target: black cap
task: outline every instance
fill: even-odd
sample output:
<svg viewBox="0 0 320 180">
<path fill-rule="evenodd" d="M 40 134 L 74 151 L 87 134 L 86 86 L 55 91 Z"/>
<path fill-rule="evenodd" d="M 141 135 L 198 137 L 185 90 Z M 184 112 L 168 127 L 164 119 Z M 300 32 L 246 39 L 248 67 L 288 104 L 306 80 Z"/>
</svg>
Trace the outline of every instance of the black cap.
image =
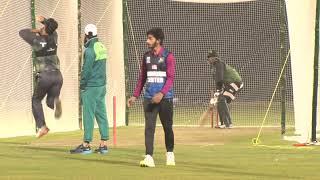
<svg viewBox="0 0 320 180">
<path fill-rule="evenodd" d="M 208 56 L 208 58 L 211 57 L 218 57 L 218 53 L 214 50 L 210 50 L 212 51 L 209 51 L 207 58 Z"/>
<path fill-rule="evenodd" d="M 46 26 L 45 30 L 49 35 L 54 33 L 54 31 L 58 28 L 58 24 L 57 21 L 56 21 L 52 18 L 48 18 L 50 19 L 46 19 L 44 23 Z"/>
</svg>

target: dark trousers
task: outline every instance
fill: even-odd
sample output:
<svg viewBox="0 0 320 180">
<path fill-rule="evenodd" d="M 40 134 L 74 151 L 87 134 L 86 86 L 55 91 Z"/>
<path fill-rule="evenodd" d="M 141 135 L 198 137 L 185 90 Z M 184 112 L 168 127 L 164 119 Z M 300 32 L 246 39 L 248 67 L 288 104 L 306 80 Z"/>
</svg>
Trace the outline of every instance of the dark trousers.
<svg viewBox="0 0 320 180">
<path fill-rule="evenodd" d="M 222 95 L 221 94 L 218 98 L 217 108 L 220 120 L 220 123 L 226 125 L 228 127 L 229 127 L 231 123 L 232 125 L 232 122 L 230 112 L 227 101 L 228 97 Z"/>
<path fill-rule="evenodd" d="M 230 104 L 235 98 L 235 97 L 243 87 L 243 83 L 241 82 L 234 82 L 236 83 L 225 84 L 225 89 L 222 95 L 221 94 L 218 98 L 217 108 L 220 119 L 221 124 L 223 124 L 227 127 L 229 127 L 232 122 L 230 111 L 228 104 Z"/>
<path fill-rule="evenodd" d="M 42 126 L 46 125 L 43 110 L 42 104 L 41 102 L 46 95 L 47 95 L 46 102 L 47 106 L 52 109 L 54 109 L 54 105 L 55 99 L 59 97 L 61 88 L 63 83 L 63 79 L 60 71 L 58 70 L 47 70 L 49 71 L 44 71 L 39 73 L 36 77 L 36 85 L 34 91 L 34 93 L 32 99 L 32 109 L 33 115 L 35 119 L 37 128 L 41 128 Z"/>
<path fill-rule="evenodd" d="M 145 99 L 143 105 L 144 105 L 145 121 L 145 140 L 146 154 L 153 155 L 154 145 L 154 137 L 157 117 L 159 113 L 159 115 L 163 128 L 165 136 L 165 143 L 167 152 L 173 152 L 174 146 L 174 135 L 172 127 L 173 123 L 173 103 L 172 99 L 164 99 L 158 104 L 153 104 L 151 103 L 151 99 Z"/>
</svg>

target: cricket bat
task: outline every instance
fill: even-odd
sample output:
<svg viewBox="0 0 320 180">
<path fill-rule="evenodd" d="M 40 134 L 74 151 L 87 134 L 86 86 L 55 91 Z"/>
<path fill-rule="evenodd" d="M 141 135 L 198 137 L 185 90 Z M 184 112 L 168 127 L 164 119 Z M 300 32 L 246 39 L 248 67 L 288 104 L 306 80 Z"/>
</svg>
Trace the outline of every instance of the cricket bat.
<svg viewBox="0 0 320 180">
<path fill-rule="evenodd" d="M 212 104 L 209 104 L 207 109 L 204 111 L 200 117 L 199 121 L 199 125 L 202 126 L 203 126 L 208 123 L 208 121 L 212 118 L 210 118 L 213 112 L 214 108 Z M 214 91 L 212 90 L 211 92 L 210 99 L 213 98 L 214 98 Z"/>
</svg>

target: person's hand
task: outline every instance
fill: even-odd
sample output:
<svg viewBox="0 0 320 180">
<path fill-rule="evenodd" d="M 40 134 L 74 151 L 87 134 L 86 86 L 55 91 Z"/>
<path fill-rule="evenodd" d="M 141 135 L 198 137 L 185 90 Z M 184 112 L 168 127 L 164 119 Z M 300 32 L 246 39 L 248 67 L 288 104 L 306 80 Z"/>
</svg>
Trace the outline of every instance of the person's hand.
<svg viewBox="0 0 320 180">
<path fill-rule="evenodd" d="M 83 91 L 85 90 L 86 86 L 85 84 L 80 84 L 80 90 Z"/>
<path fill-rule="evenodd" d="M 127 102 L 127 106 L 130 107 L 134 104 L 137 98 L 134 96 L 133 96 L 129 98 Z"/>
<path fill-rule="evenodd" d="M 214 93 L 214 97 L 217 97 L 221 95 L 223 93 L 221 91 L 217 91 Z"/>
<path fill-rule="evenodd" d="M 42 22 L 46 19 L 45 18 L 44 16 L 37 16 L 36 19 L 36 21 L 41 22 Z"/>
<path fill-rule="evenodd" d="M 164 95 L 160 92 L 158 93 L 153 96 L 153 97 L 151 102 L 155 104 L 159 104 L 162 99 Z"/>
<path fill-rule="evenodd" d="M 85 91 L 85 89 L 80 89 L 80 104 L 82 107 L 83 103 L 82 98 L 83 98 Z"/>
<path fill-rule="evenodd" d="M 217 105 L 218 97 L 213 97 L 215 98 L 211 98 L 210 101 L 210 105 L 215 106 Z"/>
</svg>

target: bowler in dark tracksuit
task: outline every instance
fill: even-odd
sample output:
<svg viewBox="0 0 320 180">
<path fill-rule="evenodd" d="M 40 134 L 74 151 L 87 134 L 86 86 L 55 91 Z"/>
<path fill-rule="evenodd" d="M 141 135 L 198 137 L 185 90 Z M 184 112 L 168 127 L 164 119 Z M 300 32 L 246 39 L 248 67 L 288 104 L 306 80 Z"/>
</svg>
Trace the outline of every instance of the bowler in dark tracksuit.
<svg viewBox="0 0 320 180">
<path fill-rule="evenodd" d="M 59 60 L 57 56 L 57 42 L 58 36 L 56 30 L 58 26 L 57 22 L 53 18 L 46 19 L 42 17 L 40 21 L 44 26 L 43 28 L 38 30 L 36 29 L 24 29 L 20 30 L 19 34 L 21 38 L 31 45 L 35 53 L 35 58 L 36 62 L 35 67 L 36 72 L 34 93 L 32 99 L 32 109 L 33 115 L 35 119 L 38 130 L 37 137 L 41 137 L 47 134 L 49 130 L 46 124 L 42 104 L 41 102 L 44 97 L 47 96 L 46 103 L 49 108 L 54 109 L 55 107 L 55 117 L 60 119 L 61 113 L 61 103 L 59 99 L 60 92 L 63 82 L 62 74 L 59 69 Z"/>
<path fill-rule="evenodd" d="M 172 53 L 162 46 L 162 41 L 164 37 L 162 30 L 159 28 L 155 28 L 148 31 L 148 38 L 147 42 L 151 50 L 147 51 L 143 56 L 141 69 L 138 82 L 133 95 L 128 101 L 129 107 L 139 96 L 144 86 L 145 86 L 144 99 L 143 105 L 145 117 L 145 136 L 146 158 L 139 164 L 144 167 L 154 167 L 153 155 L 154 145 L 154 138 L 157 116 L 159 115 L 165 134 L 165 143 L 167 151 L 167 165 L 175 165 L 173 150 L 174 150 L 174 135 L 172 127 L 173 123 L 173 86 L 175 70 L 175 59 Z"/>
</svg>

